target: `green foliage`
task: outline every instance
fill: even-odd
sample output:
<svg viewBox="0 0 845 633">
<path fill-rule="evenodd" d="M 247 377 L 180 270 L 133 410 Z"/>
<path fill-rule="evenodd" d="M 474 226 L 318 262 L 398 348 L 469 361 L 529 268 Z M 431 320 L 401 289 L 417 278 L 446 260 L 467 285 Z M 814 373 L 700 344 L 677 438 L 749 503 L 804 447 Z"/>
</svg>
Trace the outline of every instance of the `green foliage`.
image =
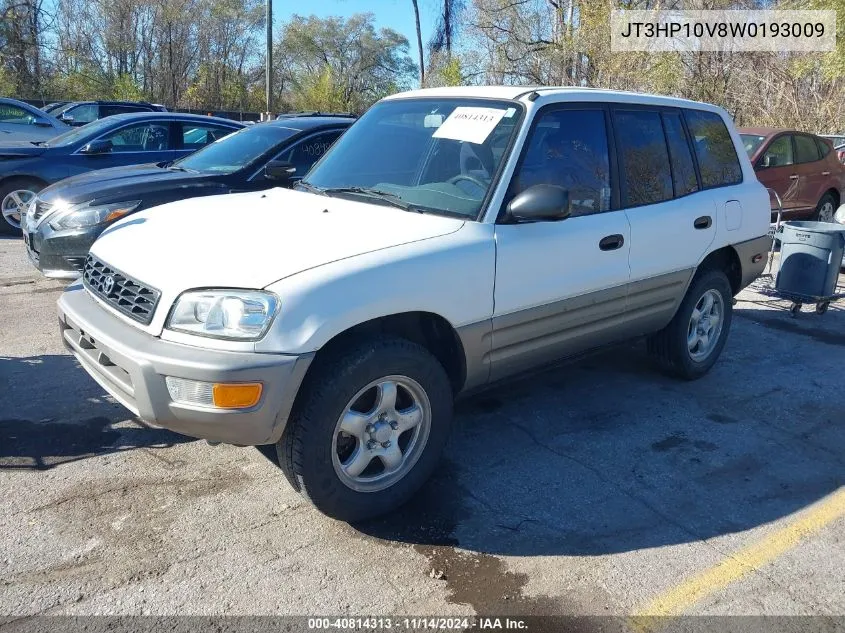
<svg viewBox="0 0 845 633">
<path fill-rule="evenodd" d="M 458 86 L 463 84 L 463 80 L 460 61 L 457 58 L 453 58 L 446 63 L 440 72 L 442 79 L 443 85 L 448 86 Z"/>
<path fill-rule="evenodd" d="M 111 95 L 113 99 L 129 101 L 141 101 L 146 97 L 129 74 L 121 74 L 116 77 L 112 84 Z"/>
<path fill-rule="evenodd" d="M 295 110 L 308 111 L 312 110 L 326 112 L 339 112 L 349 110 L 351 105 L 344 95 L 343 89 L 334 79 L 331 67 L 326 65 L 320 73 L 306 77 L 300 85 L 298 91 L 292 96 Z"/>
</svg>

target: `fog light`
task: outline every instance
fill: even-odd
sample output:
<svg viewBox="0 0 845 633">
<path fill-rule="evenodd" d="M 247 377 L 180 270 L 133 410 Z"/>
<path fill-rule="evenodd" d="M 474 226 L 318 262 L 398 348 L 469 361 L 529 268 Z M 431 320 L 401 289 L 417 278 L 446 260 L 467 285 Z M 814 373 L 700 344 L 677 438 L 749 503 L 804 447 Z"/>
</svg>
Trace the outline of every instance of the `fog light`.
<svg viewBox="0 0 845 633">
<path fill-rule="evenodd" d="M 168 376 L 165 380 L 169 393 L 173 401 L 178 403 L 217 408 L 229 409 L 248 408 L 256 405 L 260 399 L 262 388 L 261 383 L 213 383 L 172 377 Z"/>
</svg>

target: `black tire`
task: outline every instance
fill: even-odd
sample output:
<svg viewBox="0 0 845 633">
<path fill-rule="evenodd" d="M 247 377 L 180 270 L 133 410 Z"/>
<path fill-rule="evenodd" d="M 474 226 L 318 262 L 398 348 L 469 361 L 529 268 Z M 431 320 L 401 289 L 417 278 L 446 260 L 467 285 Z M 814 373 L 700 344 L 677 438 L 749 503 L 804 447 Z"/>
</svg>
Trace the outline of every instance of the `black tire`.
<svg viewBox="0 0 845 633">
<path fill-rule="evenodd" d="M 362 520 L 388 513 L 408 501 L 433 473 L 448 439 L 452 417 L 453 395 L 447 374 L 435 357 L 423 347 L 404 339 L 384 338 L 363 341 L 323 358 L 318 356 L 300 392 L 282 437 L 276 445 L 280 465 L 290 483 L 323 513 L 333 518 L 349 522 Z M 332 441 L 338 419 L 357 392 L 373 381 L 389 375 L 402 375 L 413 379 L 424 389 L 431 407 L 431 425 L 427 441 L 417 461 L 405 475 L 389 488 L 375 492 L 359 492 L 346 485 L 336 473 L 332 461 Z"/>
<path fill-rule="evenodd" d="M 29 178 L 12 178 L 0 184 L 0 205 L 7 195 L 13 191 L 23 189 L 27 189 L 36 193 L 43 189 L 44 185 L 36 180 Z M 4 217 L 0 214 L 0 234 L 17 235 L 21 235 L 21 229 L 15 227 L 8 223 Z"/>
<path fill-rule="evenodd" d="M 821 214 L 824 206 L 829 203 L 832 208 L 832 210 L 830 218 L 823 221 L 830 222 L 834 222 L 833 215 L 836 211 L 837 206 L 836 204 L 835 197 L 830 193 L 825 193 L 822 197 L 817 205 L 813 218 L 817 221 L 821 221 Z"/>
<path fill-rule="evenodd" d="M 708 372 L 718 359 L 728 337 L 732 320 L 733 303 L 731 286 L 726 275 L 722 270 L 703 270 L 696 274 L 672 321 L 662 330 L 651 336 L 647 340 L 648 353 L 662 369 L 677 377 L 688 380 L 698 379 Z M 687 331 L 693 312 L 698 302 L 708 290 L 715 290 L 721 295 L 724 312 L 721 331 L 715 346 L 706 358 L 701 361 L 693 360 L 687 345 Z"/>
</svg>

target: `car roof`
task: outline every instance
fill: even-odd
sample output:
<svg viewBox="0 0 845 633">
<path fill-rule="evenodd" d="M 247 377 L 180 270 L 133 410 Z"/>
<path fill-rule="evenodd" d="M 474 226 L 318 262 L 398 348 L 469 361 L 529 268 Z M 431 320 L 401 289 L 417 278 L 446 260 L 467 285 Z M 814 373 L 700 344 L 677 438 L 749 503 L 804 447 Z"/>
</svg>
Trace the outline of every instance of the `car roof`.
<svg viewBox="0 0 845 633">
<path fill-rule="evenodd" d="M 755 127 L 742 127 L 737 129 L 740 134 L 747 134 L 768 137 L 783 133 L 800 134 L 805 135 L 818 136 L 814 134 L 790 128 L 776 128 L 770 127 L 759 126 Z"/>
<path fill-rule="evenodd" d="M 142 106 L 153 106 L 154 104 L 142 101 L 131 101 L 109 100 L 85 100 L 81 101 L 65 102 L 69 105 L 83 105 L 87 104 L 110 105 Z"/>
<path fill-rule="evenodd" d="M 205 122 L 219 124 L 227 124 L 237 128 L 246 127 L 241 123 L 233 120 L 220 117 L 183 113 L 150 111 L 152 112 L 142 112 L 124 113 L 110 116 L 99 120 L 107 120 L 115 123 L 136 120 L 153 120 L 157 119 L 180 120 L 195 122 Z"/>
<path fill-rule="evenodd" d="M 33 105 L 16 99 L 4 97 L 0 97 L 0 103 L 10 105 L 14 105 L 29 110 L 36 109 L 37 111 L 38 107 Z"/>
<path fill-rule="evenodd" d="M 409 98 L 434 97 L 493 98 L 515 100 L 525 100 L 535 93 L 539 96 L 561 96 L 570 101 L 600 101 L 645 104 L 678 107 L 691 107 L 713 111 L 724 112 L 722 108 L 711 104 L 675 97 L 598 88 L 566 86 L 462 86 L 453 87 L 429 88 L 398 93 L 384 98 L 387 100 Z"/>
<path fill-rule="evenodd" d="M 288 117 L 259 123 L 256 125 L 269 125 L 293 130 L 298 132 L 307 131 L 318 128 L 332 126 L 337 127 L 348 126 L 355 122 L 356 119 L 352 117 L 330 116 L 301 116 L 297 117 Z"/>
</svg>

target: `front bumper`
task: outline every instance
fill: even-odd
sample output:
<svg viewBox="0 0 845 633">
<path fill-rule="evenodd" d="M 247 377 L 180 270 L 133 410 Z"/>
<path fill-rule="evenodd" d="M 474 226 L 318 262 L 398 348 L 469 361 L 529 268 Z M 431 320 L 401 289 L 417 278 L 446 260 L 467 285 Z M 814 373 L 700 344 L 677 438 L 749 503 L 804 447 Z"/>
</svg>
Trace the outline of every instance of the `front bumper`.
<svg viewBox="0 0 845 633">
<path fill-rule="evenodd" d="M 32 264 L 48 278 L 72 279 L 80 276 L 89 250 L 101 231 L 103 227 L 94 227 L 87 229 L 68 231 L 54 231 L 45 220 L 36 230 L 31 231 L 25 221 L 22 227 L 27 253 Z"/>
<path fill-rule="evenodd" d="M 111 313 L 93 299 L 81 284 L 74 284 L 63 293 L 58 302 L 59 324 L 63 341 L 85 370 L 112 396 L 141 419 L 186 435 L 240 445 L 256 445 L 276 442 L 282 434 L 295 398 L 313 356 L 309 354 L 300 356 L 211 350 L 164 341 L 139 330 Z M 171 398 L 165 382 L 165 376 L 212 382 L 262 382 L 263 390 L 260 402 L 250 409 L 227 410 L 176 403 Z"/>
</svg>

